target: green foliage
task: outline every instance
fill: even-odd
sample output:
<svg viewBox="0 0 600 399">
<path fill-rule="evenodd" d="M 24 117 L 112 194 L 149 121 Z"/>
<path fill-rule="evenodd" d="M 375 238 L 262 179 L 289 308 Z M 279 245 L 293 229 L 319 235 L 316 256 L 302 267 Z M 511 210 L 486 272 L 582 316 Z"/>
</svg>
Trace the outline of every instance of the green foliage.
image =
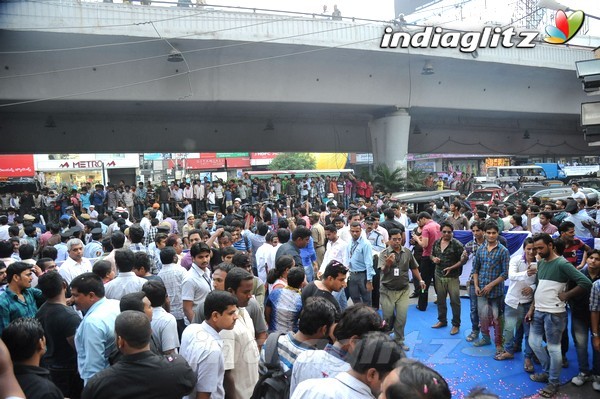
<svg viewBox="0 0 600 399">
<path fill-rule="evenodd" d="M 408 169 L 398 168 L 392 171 L 386 164 L 379 164 L 375 169 L 375 174 L 373 179 L 376 189 L 389 193 L 400 191 L 420 191 L 425 190 L 423 182 L 428 173 L 418 169 Z"/>
<path fill-rule="evenodd" d="M 422 191 L 426 189 L 423 183 L 428 174 L 428 173 L 422 170 L 418 169 L 407 169 L 405 190 L 408 191 Z"/>
<path fill-rule="evenodd" d="M 315 169 L 316 165 L 316 159 L 309 153 L 282 153 L 275 157 L 270 164 L 269 167 L 270 170 L 292 170 L 311 169 Z"/>
<path fill-rule="evenodd" d="M 374 176 L 374 182 L 376 189 L 388 193 L 397 192 L 404 186 L 402 176 L 402 170 L 398 168 L 392 171 L 386 164 L 380 164 L 375 167 Z"/>
</svg>

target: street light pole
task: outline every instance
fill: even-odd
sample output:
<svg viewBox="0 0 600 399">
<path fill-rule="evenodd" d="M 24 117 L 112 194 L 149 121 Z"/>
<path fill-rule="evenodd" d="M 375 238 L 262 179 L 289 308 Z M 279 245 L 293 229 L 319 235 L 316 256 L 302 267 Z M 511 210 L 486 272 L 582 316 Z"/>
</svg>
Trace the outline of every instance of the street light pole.
<svg viewBox="0 0 600 399">
<path fill-rule="evenodd" d="M 102 183 L 105 188 L 106 188 L 106 181 L 105 168 L 105 164 L 104 162 L 100 160 L 101 161 L 96 161 L 99 162 L 101 164 L 102 170 Z"/>
</svg>

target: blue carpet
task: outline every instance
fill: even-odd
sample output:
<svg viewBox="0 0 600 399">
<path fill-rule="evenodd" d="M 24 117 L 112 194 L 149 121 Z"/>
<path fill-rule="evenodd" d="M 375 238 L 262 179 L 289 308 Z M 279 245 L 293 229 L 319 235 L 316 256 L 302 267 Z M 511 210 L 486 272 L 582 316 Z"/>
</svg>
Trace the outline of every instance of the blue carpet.
<svg viewBox="0 0 600 399">
<path fill-rule="evenodd" d="M 529 378 L 529 374 L 523 370 L 523 353 L 517 353 L 514 360 L 497 361 L 493 359 L 495 352 L 495 344 L 477 348 L 465 340 L 466 336 L 470 333 L 469 300 L 462 298 L 461 303 L 461 329 L 458 335 L 453 336 L 449 334 L 451 326 L 433 330 L 430 326 L 437 322 L 437 306 L 430 302 L 426 312 L 418 311 L 414 305 L 409 306 L 405 336 L 405 344 L 411 348 L 407 355 L 411 358 L 415 358 L 436 370 L 447 380 L 453 394 L 453 398 L 464 398 L 472 388 L 483 387 L 505 399 L 516 399 L 534 395 L 544 384 L 532 382 Z M 569 368 L 561 370 L 561 383 L 565 383 L 578 373 L 577 360 L 572 340 L 567 357 L 569 361 Z M 448 320 L 452 318 L 450 306 L 448 302 Z M 541 372 L 541 366 L 536 364 L 536 372 Z"/>
</svg>

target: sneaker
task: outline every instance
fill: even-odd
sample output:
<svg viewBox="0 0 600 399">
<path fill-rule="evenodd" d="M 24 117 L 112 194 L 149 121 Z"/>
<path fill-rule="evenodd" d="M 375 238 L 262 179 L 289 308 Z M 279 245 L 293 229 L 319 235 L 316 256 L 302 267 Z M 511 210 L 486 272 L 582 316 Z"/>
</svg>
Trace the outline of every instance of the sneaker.
<svg viewBox="0 0 600 399">
<path fill-rule="evenodd" d="M 593 375 L 593 381 L 592 386 L 595 391 L 600 391 L 600 377 L 599 375 L 595 375 L 594 377 Z"/>
<path fill-rule="evenodd" d="M 592 376 L 591 375 L 580 372 L 577 376 L 573 377 L 571 381 L 574 385 L 578 386 L 582 386 L 583 385 L 587 382 L 592 380 Z"/>
</svg>

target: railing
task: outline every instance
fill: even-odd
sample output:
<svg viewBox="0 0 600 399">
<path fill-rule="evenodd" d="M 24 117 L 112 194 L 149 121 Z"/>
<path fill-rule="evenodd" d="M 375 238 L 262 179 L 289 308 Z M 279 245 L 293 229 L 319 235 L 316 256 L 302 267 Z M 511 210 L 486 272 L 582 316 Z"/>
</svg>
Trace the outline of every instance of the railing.
<svg viewBox="0 0 600 399">
<path fill-rule="evenodd" d="M 0 29 L 27 31 L 41 31 L 145 37 L 161 36 L 170 39 L 227 40 L 344 48 L 371 51 L 409 53 L 431 57 L 445 57 L 472 60 L 471 55 L 462 53 L 455 49 L 379 49 L 379 43 L 385 26 L 401 27 L 398 20 L 382 21 L 343 16 L 334 20 L 331 15 L 287 11 L 237 6 L 225 6 L 193 3 L 189 0 L 171 0 L 143 1 L 151 4 L 143 4 L 138 0 L 125 3 L 107 3 L 99 1 L 73 0 L 41 0 L 13 1 L 0 3 Z M 478 61 L 573 70 L 575 61 L 590 59 L 594 54 L 588 49 L 580 49 L 538 43 L 535 48 L 519 50 L 499 48 L 493 49 L 478 49 Z M 414 25 L 402 25 L 406 30 L 421 29 Z"/>
</svg>

